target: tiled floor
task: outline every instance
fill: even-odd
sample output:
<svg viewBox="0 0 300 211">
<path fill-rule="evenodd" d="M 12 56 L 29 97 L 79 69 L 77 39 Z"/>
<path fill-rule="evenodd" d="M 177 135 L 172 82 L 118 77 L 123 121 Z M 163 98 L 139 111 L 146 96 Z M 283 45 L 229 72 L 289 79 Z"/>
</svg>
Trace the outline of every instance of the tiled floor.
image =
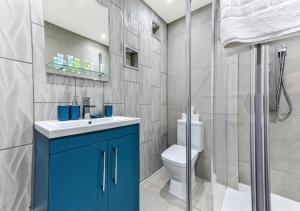
<svg viewBox="0 0 300 211">
<path fill-rule="evenodd" d="M 141 206 L 140 211 L 184 211 L 186 205 L 185 201 L 178 198 L 169 193 L 169 177 L 165 168 L 163 167 L 155 174 L 144 182 L 141 186 L 141 194 L 140 198 L 141 202 Z M 211 182 L 199 178 L 196 179 L 196 184 L 193 188 L 193 206 L 195 211 L 212 211 L 212 191 Z"/>
</svg>

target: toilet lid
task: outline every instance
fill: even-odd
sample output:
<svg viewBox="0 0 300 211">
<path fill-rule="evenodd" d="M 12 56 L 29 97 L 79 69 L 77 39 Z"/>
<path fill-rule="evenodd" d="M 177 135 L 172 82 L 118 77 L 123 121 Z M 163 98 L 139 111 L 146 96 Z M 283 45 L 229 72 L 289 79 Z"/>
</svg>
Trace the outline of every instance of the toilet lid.
<svg viewBox="0 0 300 211">
<path fill-rule="evenodd" d="M 186 147 L 179 145 L 173 145 L 170 147 L 162 153 L 162 159 L 171 163 L 178 166 L 185 167 L 186 165 Z M 197 156 L 198 152 L 196 150 L 192 149 L 191 152 L 191 159 L 194 160 Z"/>
</svg>

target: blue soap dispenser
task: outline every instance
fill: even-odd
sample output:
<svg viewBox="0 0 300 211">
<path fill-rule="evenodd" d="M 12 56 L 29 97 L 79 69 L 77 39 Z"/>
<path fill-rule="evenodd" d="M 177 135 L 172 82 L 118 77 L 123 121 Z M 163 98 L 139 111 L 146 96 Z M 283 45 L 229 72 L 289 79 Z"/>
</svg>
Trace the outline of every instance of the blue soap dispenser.
<svg viewBox="0 0 300 211">
<path fill-rule="evenodd" d="M 73 99 L 72 105 L 69 106 L 70 110 L 70 120 L 78 120 L 80 117 L 80 104 L 79 106 L 77 100 L 78 96 L 74 96 Z"/>
</svg>

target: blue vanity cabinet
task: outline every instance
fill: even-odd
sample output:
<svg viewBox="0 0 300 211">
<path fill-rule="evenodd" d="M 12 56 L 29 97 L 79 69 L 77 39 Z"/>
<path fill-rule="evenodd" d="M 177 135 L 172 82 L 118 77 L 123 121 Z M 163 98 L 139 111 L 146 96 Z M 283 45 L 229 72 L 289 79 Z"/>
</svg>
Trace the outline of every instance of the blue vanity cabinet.
<svg viewBox="0 0 300 211">
<path fill-rule="evenodd" d="M 137 203 L 139 196 L 139 181 L 135 179 L 139 177 L 139 167 L 136 160 L 139 156 L 139 149 L 135 146 L 139 145 L 138 140 L 138 134 L 134 134 L 129 136 L 116 139 L 109 141 L 108 145 L 109 159 L 109 171 L 108 175 L 109 179 L 108 184 L 109 188 L 108 197 L 108 211 L 139 211 L 139 203 Z"/>
<path fill-rule="evenodd" d="M 119 128 L 53 139 L 49 139 L 36 131 L 35 134 L 35 157 L 33 205 L 35 211 L 139 211 L 139 125 L 132 125 Z"/>
<path fill-rule="evenodd" d="M 52 211 L 67 210 L 78 211 L 88 210 L 107 211 L 107 181 L 106 177 L 107 165 L 107 142 L 96 144 L 52 155 L 50 157 L 49 188 L 50 186 L 49 199 L 49 210 Z"/>
</svg>

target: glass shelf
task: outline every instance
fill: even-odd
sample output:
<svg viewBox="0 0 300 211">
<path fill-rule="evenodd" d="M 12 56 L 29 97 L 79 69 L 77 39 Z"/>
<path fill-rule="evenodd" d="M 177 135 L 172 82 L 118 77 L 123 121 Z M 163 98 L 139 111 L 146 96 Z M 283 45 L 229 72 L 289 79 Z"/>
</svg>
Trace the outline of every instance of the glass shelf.
<svg viewBox="0 0 300 211">
<path fill-rule="evenodd" d="M 108 81 L 109 77 L 109 74 L 95 71 L 88 70 L 80 68 L 72 67 L 65 65 L 58 64 L 52 63 L 48 63 L 47 65 L 46 63 L 47 73 L 61 75 L 69 76 L 79 78 L 83 78 L 87 79 L 104 81 Z"/>
</svg>

